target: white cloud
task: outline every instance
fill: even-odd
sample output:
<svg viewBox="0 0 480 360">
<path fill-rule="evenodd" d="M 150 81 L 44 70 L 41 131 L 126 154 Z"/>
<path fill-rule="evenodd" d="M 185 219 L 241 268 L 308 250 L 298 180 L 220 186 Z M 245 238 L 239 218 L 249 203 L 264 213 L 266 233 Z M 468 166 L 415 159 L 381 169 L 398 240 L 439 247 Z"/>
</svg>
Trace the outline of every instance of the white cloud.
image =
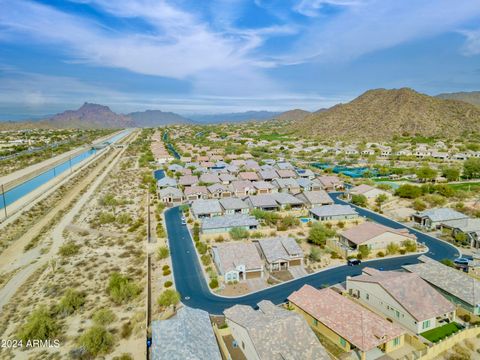
<svg viewBox="0 0 480 360">
<path fill-rule="evenodd" d="M 344 7 L 357 5 L 361 4 L 364 0 L 300 0 L 299 3 L 294 6 L 294 10 L 302 15 L 310 17 L 314 17 L 318 16 L 322 8 L 327 5 L 340 6 L 344 6 Z"/>
<path fill-rule="evenodd" d="M 466 30 L 460 31 L 461 34 L 465 36 L 466 40 L 465 44 L 462 50 L 464 54 L 468 56 L 480 54 L 480 29 L 476 30 Z"/>
</svg>

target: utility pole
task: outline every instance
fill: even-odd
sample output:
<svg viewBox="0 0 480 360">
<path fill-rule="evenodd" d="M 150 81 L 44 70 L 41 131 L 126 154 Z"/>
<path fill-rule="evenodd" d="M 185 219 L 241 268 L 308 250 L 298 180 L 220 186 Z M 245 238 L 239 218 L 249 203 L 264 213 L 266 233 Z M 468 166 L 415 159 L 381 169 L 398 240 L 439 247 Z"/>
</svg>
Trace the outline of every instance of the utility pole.
<svg viewBox="0 0 480 360">
<path fill-rule="evenodd" d="M 4 208 L 5 218 L 7 218 L 8 217 L 7 212 L 7 207 L 5 195 L 4 184 L 1 185 L 2 192 L 2 196 Z"/>
</svg>

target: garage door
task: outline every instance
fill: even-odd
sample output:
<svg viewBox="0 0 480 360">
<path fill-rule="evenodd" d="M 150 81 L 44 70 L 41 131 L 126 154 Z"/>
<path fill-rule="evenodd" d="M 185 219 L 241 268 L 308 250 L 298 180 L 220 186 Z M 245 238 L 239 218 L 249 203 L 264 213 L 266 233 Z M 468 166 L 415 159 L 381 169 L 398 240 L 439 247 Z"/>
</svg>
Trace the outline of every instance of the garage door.
<svg viewBox="0 0 480 360">
<path fill-rule="evenodd" d="M 295 260 L 291 260 L 289 263 L 290 266 L 300 266 L 301 264 L 301 259 L 297 259 Z"/>
<path fill-rule="evenodd" d="M 256 271 L 254 272 L 247 272 L 246 274 L 246 278 L 248 279 L 259 278 L 261 277 L 261 273 L 260 271 Z"/>
</svg>

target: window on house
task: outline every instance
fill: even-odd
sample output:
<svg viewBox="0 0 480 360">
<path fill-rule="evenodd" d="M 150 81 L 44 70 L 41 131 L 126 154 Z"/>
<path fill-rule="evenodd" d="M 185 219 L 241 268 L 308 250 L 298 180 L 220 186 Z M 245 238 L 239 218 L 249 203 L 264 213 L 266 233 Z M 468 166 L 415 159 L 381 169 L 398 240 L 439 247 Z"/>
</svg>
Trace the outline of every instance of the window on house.
<svg viewBox="0 0 480 360">
<path fill-rule="evenodd" d="M 346 347 L 346 340 L 341 337 L 339 339 L 340 344 L 342 347 Z"/>
<path fill-rule="evenodd" d="M 367 292 L 365 295 L 366 300 L 369 300 L 369 295 Z"/>
<path fill-rule="evenodd" d="M 313 321 L 314 326 L 317 326 L 318 325 L 318 321 L 319 320 L 315 319 Z"/>
<path fill-rule="evenodd" d="M 394 346 L 398 346 L 400 343 L 400 338 L 398 337 L 393 340 L 393 344 Z"/>
<path fill-rule="evenodd" d="M 400 312 L 397 310 L 395 310 L 395 314 L 398 319 L 400 316 Z"/>
<path fill-rule="evenodd" d="M 424 321 L 422 325 L 422 329 L 426 329 L 430 327 L 430 320 L 425 320 L 427 321 Z"/>
<path fill-rule="evenodd" d="M 245 349 L 245 345 L 243 341 L 242 342 L 242 349 Z"/>
</svg>

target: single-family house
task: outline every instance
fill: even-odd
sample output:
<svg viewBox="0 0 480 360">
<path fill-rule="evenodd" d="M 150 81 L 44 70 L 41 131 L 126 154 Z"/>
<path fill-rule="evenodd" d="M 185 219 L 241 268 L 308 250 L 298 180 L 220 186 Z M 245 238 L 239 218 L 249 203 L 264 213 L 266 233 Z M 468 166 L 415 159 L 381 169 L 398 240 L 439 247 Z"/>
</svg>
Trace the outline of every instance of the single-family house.
<svg viewBox="0 0 480 360">
<path fill-rule="evenodd" d="M 278 192 L 280 193 L 273 193 L 269 195 L 277 202 L 281 209 L 288 209 L 286 208 L 296 209 L 303 208 L 304 204 L 301 200 L 294 196 L 288 193 L 282 193 Z"/>
<path fill-rule="evenodd" d="M 263 195 L 251 195 L 244 199 L 251 209 L 258 209 L 268 211 L 274 211 L 279 210 L 280 207 L 276 200 L 271 196 L 274 194 L 267 194 Z"/>
<path fill-rule="evenodd" d="M 214 173 L 204 173 L 203 175 L 202 173 L 199 179 L 199 182 L 205 184 L 216 184 L 221 182 L 221 181 L 218 175 Z"/>
<path fill-rule="evenodd" d="M 441 295 L 430 285 L 419 276 L 413 273 L 394 271 L 382 271 L 371 268 L 364 268 L 361 275 L 353 277 L 347 277 L 346 287 L 348 292 L 371 308 L 387 317 L 393 321 L 397 322 L 407 329 L 417 334 L 433 329 L 455 320 L 455 306 Z"/>
<path fill-rule="evenodd" d="M 276 165 L 279 170 L 293 170 L 296 168 L 289 162 L 278 162 Z"/>
<path fill-rule="evenodd" d="M 252 182 L 248 180 L 236 180 L 231 182 L 231 186 L 233 190 L 234 195 L 238 197 L 249 196 L 247 195 L 252 195 L 255 193 L 255 189 L 253 186 Z"/>
<path fill-rule="evenodd" d="M 213 245 L 212 248 L 212 255 L 217 268 L 220 275 L 224 277 L 224 282 L 229 282 L 240 281 L 253 278 L 263 278 L 263 263 L 257 250 L 256 246 L 252 243 L 236 242 Z"/>
<path fill-rule="evenodd" d="M 252 171 L 247 171 L 249 172 L 241 172 L 238 174 L 238 178 L 241 180 L 258 181 L 259 179 L 259 178 L 256 172 Z"/>
<path fill-rule="evenodd" d="M 302 266 L 304 254 L 302 249 L 298 244 L 295 239 L 288 237 L 275 237 L 277 238 L 260 239 L 258 242 L 262 257 L 266 260 L 266 268 L 270 271 L 276 271 L 287 270 L 293 266 Z"/>
<path fill-rule="evenodd" d="M 243 229 L 248 231 L 257 229 L 259 224 L 255 217 L 250 216 L 245 214 L 238 214 L 232 215 L 217 216 L 210 218 L 202 218 L 201 229 L 202 233 L 206 234 L 219 233 L 227 233 L 231 230 L 237 228 Z"/>
<path fill-rule="evenodd" d="M 178 310 L 174 316 L 166 320 L 158 320 L 152 321 L 152 341 L 150 359 L 155 360 L 162 360 L 166 359 L 173 360 L 206 360 L 204 359 L 218 360 L 222 359 L 216 339 L 213 331 L 208 312 L 199 309 L 195 309 L 184 306 Z"/>
<path fill-rule="evenodd" d="M 426 256 L 423 255 L 419 257 L 420 263 L 409 265 L 404 265 L 403 268 L 408 271 L 416 274 L 432 286 L 449 301 L 471 313 L 476 315 L 480 315 L 480 281 L 475 278 L 468 275 L 462 271 L 456 269 L 445 265 Z"/>
<path fill-rule="evenodd" d="M 233 181 L 237 179 L 236 176 L 233 175 L 228 173 L 223 173 L 219 175 L 219 179 L 221 180 L 222 184 L 227 185 L 228 185 Z"/>
<path fill-rule="evenodd" d="M 410 233 L 406 228 L 400 229 L 396 229 L 372 222 L 366 222 L 343 231 L 339 235 L 339 240 L 341 244 L 352 250 L 357 250 L 361 246 L 365 246 L 370 250 L 377 250 L 386 249 L 389 244 L 394 243 L 400 247 L 406 241 L 411 241 L 416 242 L 416 236 Z"/>
<path fill-rule="evenodd" d="M 215 198 L 226 198 L 232 196 L 232 192 L 228 186 L 218 183 L 208 186 L 207 189 L 210 193 L 210 197 Z"/>
<path fill-rule="evenodd" d="M 249 170 L 253 170 L 256 171 L 260 170 L 260 166 L 257 161 L 250 159 L 249 159 L 245 161 L 245 166 L 244 164 L 245 169 Z"/>
<path fill-rule="evenodd" d="M 296 172 L 292 169 L 287 169 L 283 170 L 277 170 L 277 171 L 279 178 L 284 179 L 293 179 L 297 177 L 297 176 Z"/>
<path fill-rule="evenodd" d="M 308 169 L 304 169 L 296 168 L 295 170 L 298 177 L 302 178 L 306 178 L 312 180 L 315 178 L 315 174 L 312 170 Z"/>
<path fill-rule="evenodd" d="M 160 189 L 168 187 L 175 187 L 177 186 L 177 182 L 176 179 L 166 176 L 157 181 L 157 188 Z"/>
<path fill-rule="evenodd" d="M 306 178 L 299 178 L 295 180 L 299 186 L 302 192 L 303 191 L 317 191 L 322 190 L 322 186 L 318 180 L 313 180 Z"/>
<path fill-rule="evenodd" d="M 374 199 L 378 196 L 381 195 L 385 195 L 388 199 L 392 195 L 388 192 L 366 184 L 362 184 L 357 186 L 353 187 L 347 191 L 347 198 L 352 199 L 350 198 L 354 195 L 362 195 L 366 197 L 368 199 Z"/>
<path fill-rule="evenodd" d="M 333 191 L 337 191 L 343 189 L 344 187 L 343 181 L 337 176 L 335 175 L 324 175 L 317 178 L 318 180 L 321 184 L 323 189 L 329 192 Z"/>
<path fill-rule="evenodd" d="M 163 188 L 158 191 L 158 196 L 160 200 L 164 203 L 171 205 L 176 205 L 181 204 L 184 200 L 184 196 L 183 191 L 175 187 L 165 187 L 167 188 Z"/>
<path fill-rule="evenodd" d="M 318 206 L 314 207 L 309 210 L 310 215 L 316 220 L 321 221 L 336 221 L 357 219 L 359 215 L 355 209 L 348 205 L 344 205 L 335 204 L 331 205 Z"/>
<path fill-rule="evenodd" d="M 226 322 L 233 336 L 235 343 L 241 350 L 247 360 L 267 360 L 278 359 L 301 360 L 309 359 L 322 360 L 331 360 L 324 348 L 303 318 L 299 314 L 281 308 L 266 299 L 258 303 L 258 311 L 247 305 L 236 305 L 224 311 Z"/>
<path fill-rule="evenodd" d="M 206 200 L 202 199 L 200 200 L 196 200 L 192 202 L 191 207 L 192 214 L 195 218 L 199 219 L 207 217 L 221 216 L 223 212 L 222 208 L 218 200 L 214 199 L 208 199 Z"/>
<path fill-rule="evenodd" d="M 184 168 L 184 167 L 178 164 L 172 164 L 168 166 L 168 170 L 174 172 L 181 172 Z"/>
<path fill-rule="evenodd" d="M 193 186 L 199 183 L 199 178 L 195 175 L 184 175 L 179 178 L 178 184 L 182 186 Z"/>
<path fill-rule="evenodd" d="M 446 229 L 451 230 L 451 234 L 455 239 L 459 234 L 463 234 L 470 243 L 470 246 L 477 249 L 480 248 L 480 218 L 465 218 L 463 219 L 449 221 L 446 223 L 442 223 L 442 228 Z"/>
<path fill-rule="evenodd" d="M 250 210 L 250 209 L 247 203 L 242 200 L 238 198 L 232 197 L 229 198 L 219 199 L 220 204 L 223 209 L 224 214 L 228 215 L 241 214 L 248 214 Z"/>
<path fill-rule="evenodd" d="M 279 176 L 278 173 L 273 169 L 267 169 L 259 171 L 260 178 L 265 181 L 270 182 L 275 179 L 280 177 Z"/>
<path fill-rule="evenodd" d="M 267 194 L 277 192 L 278 190 L 271 182 L 263 181 L 254 181 L 252 183 L 255 189 L 257 195 L 258 194 Z"/>
<path fill-rule="evenodd" d="M 331 205 L 334 203 L 332 198 L 328 194 L 325 190 L 320 190 L 318 191 L 305 191 L 301 193 L 294 195 L 301 201 L 309 208 L 317 207 L 325 205 Z"/>
<path fill-rule="evenodd" d="M 438 208 L 434 209 L 431 209 L 416 213 L 417 214 L 412 215 L 412 219 L 415 223 L 424 228 L 429 229 L 436 229 L 440 228 L 444 225 L 447 225 L 455 221 L 468 218 L 468 216 L 455 210 L 448 208 Z"/>
<path fill-rule="evenodd" d="M 296 180 L 297 179 L 289 178 L 279 178 L 273 180 L 272 183 L 274 185 L 278 188 L 280 192 L 289 192 L 293 194 L 297 194 L 301 191 L 300 187 Z"/>
<path fill-rule="evenodd" d="M 185 187 L 184 190 L 185 197 L 187 201 L 192 201 L 200 199 L 206 199 L 209 197 L 209 193 L 208 189 L 204 186 L 188 186 L 190 187 Z"/>
<path fill-rule="evenodd" d="M 302 315 L 313 330 L 324 336 L 333 343 L 347 352 L 356 352 L 361 360 L 374 359 L 399 349 L 404 345 L 405 331 L 399 326 L 388 321 L 371 311 L 329 288 L 319 290 L 309 285 L 304 285 L 301 289 L 292 293 L 288 298 L 289 305 L 298 313 Z"/>
</svg>

